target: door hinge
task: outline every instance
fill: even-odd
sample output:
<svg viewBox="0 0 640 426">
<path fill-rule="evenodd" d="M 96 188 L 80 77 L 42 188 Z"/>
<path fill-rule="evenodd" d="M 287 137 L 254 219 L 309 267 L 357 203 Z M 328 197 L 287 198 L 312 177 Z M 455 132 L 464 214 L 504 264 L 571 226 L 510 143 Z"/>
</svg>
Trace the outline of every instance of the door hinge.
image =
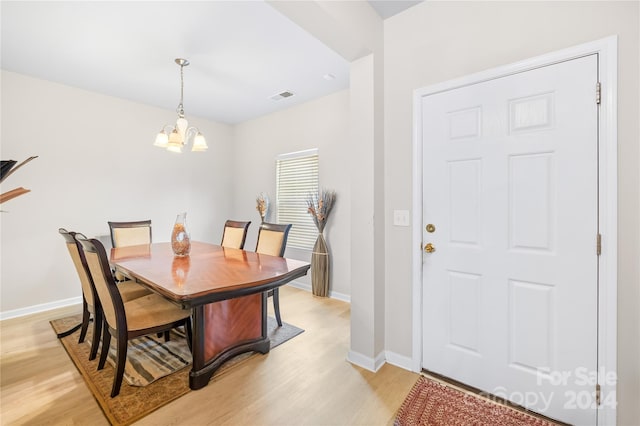
<svg viewBox="0 0 640 426">
<path fill-rule="evenodd" d="M 599 407 L 601 404 L 601 386 L 598 384 L 596 384 L 596 388 L 595 395 L 596 399 L 596 403 Z"/>
<path fill-rule="evenodd" d="M 601 234 L 598 233 L 597 236 L 596 249 L 598 257 L 599 256 L 601 255 L 602 247 L 602 241 Z"/>
<path fill-rule="evenodd" d="M 596 104 L 600 104 L 601 102 L 601 83 L 599 82 L 597 82 L 596 87 Z"/>
</svg>

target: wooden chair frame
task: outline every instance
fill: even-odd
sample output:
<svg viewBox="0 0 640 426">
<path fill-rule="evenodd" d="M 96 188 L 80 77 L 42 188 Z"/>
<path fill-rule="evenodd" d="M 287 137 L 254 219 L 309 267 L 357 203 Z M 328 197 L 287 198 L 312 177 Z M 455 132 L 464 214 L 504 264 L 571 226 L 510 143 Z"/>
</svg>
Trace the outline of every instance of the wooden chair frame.
<svg viewBox="0 0 640 426">
<path fill-rule="evenodd" d="M 243 228 L 243 235 L 241 243 L 239 249 L 243 249 L 246 239 L 247 232 L 251 221 L 244 222 L 242 221 L 227 220 L 224 225 L 223 234 L 221 241 L 221 245 L 223 245 L 224 247 L 225 235 L 227 228 Z"/>
<path fill-rule="evenodd" d="M 114 278 L 111 272 L 107 254 L 101 242 L 96 239 L 85 239 L 79 238 L 79 242 L 86 253 L 93 253 L 97 255 L 100 266 L 100 271 L 107 285 L 109 295 L 115 308 L 116 322 L 116 328 L 111 327 L 105 317 L 103 324 L 103 349 L 99 358 L 98 370 L 104 368 L 112 335 L 116 337 L 116 364 L 114 380 L 112 388 L 111 397 L 118 396 L 123 378 L 127 352 L 128 341 L 136 337 L 169 331 L 173 328 L 180 326 L 185 326 L 188 341 L 190 349 L 192 334 L 190 315 L 181 320 L 160 324 L 145 329 L 133 330 L 128 329 L 124 303 Z"/>
<path fill-rule="evenodd" d="M 114 233 L 114 229 L 123 228 L 128 228 L 149 227 L 149 241 L 152 241 L 152 233 L 151 220 L 143 220 L 141 221 L 128 221 L 124 222 L 108 221 L 108 223 L 110 230 L 110 234 L 112 246 L 116 247 L 115 237 Z"/>
<path fill-rule="evenodd" d="M 279 253 L 277 255 L 283 258 L 286 247 L 289 232 L 293 224 L 284 224 L 262 223 L 259 228 L 257 241 L 256 244 L 256 251 L 257 253 L 260 241 L 261 232 L 265 230 L 270 231 L 283 233 L 283 238 Z M 273 297 L 274 310 L 278 326 L 282 326 L 282 323 L 279 305 L 279 288 L 277 287 L 267 293 L 268 297 Z"/>
<path fill-rule="evenodd" d="M 79 274 L 84 272 L 91 288 L 91 295 L 94 302 L 92 306 L 93 310 L 93 329 L 91 346 L 89 360 L 95 359 L 99 345 L 102 327 L 102 319 L 100 302 L 84 255 L 84 252 L 77 237 L 87 239 L 83 234 L 69 231 L 63 228 L 59 228 L 59 232 L 63 237 L 67 244 L 72 244 L 76 246 L 82 265 L 83 271 L 77 271 Z M 92 313 L 89 308 L 89 304 L 83 288 L 82 295 L 83 304 L 82 313 L 82 321 L 80 325 L 81 331 L 79 338 L 79 343 L 83 343 L 85 339 Z M 75 327 L 67 332 L 61 334 L 57 337 L 63 337 L 76 331 L 79 327 Z"/>
</svg>

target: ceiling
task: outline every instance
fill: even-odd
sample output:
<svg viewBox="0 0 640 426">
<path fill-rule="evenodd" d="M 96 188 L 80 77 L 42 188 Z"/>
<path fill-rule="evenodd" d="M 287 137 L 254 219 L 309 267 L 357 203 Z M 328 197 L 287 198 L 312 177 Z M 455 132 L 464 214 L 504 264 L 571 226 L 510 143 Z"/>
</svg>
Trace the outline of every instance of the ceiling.
<svg viewBox="0 0 640 426">
<path fill-rule="evenodd" d="M 373 7 L 381 18 L 385 19 L 395 15 L 411 7 L 420 3 L 425 0 L 410 1 L 408 0 L 370 0 L 368 3 Z"/>
<path fill-rule="evenodd" d="M 349 63 L 264 1 L 204 1 L 188 2 L 166 1 L 143 2 L 43 1 L 2 1 L 1 5 L 1 65 L 2 69 L 83 89 L 167 109 L 176 109 L 180 95 L 180 67 L 174 63 L 174 58 L 187 58 L 191 64 L 184 68 L 184 107 L 187 118 L 197 116 L 232 124 L 244 121 L 347 88 L 349 83 Z M 383 19 L 420 2 L 416 1 L 374 1 L 369 2 Z M 292 92 L 294 96 L 278 100 L 270 97 L 284 91 Z"/>
</svg>

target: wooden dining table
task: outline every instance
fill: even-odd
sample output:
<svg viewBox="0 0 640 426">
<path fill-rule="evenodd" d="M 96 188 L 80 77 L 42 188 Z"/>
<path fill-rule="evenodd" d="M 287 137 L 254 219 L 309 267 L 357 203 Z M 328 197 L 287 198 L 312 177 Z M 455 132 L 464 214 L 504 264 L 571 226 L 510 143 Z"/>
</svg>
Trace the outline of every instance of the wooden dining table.
<svg viewBox="0 0 640 426">
<path fill-rule="evenodd" d="M 267 332 L 267 292 L 307 274 L 311 264 L 306 262 L 199 242 L 192 242 L 190 254 L 184 257 L 174 257 L 170 243 L 156 243 L 111 249 L 110 260 L 111 264 L 132 278 L 185 309 L 192 309 L 193 327 L 192 344 L 193 362 L 189 378 L 189 387 L 194 390 L 205 387 L 214 373 L 224 362 L 240 354 L 252 351 L 269 353 L 270 343 Z"/>
</svg>

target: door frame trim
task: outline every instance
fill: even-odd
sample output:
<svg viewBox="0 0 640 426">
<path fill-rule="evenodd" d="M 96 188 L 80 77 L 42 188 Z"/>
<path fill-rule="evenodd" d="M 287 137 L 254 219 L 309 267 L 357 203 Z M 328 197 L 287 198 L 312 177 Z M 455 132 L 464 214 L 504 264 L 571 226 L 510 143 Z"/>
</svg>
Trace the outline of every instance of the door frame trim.
<svg viewBox="0 0 640 426">
<path fill-rule="evenodd" d="M 412 248 L 412 311 L 412 370 L 418 372 L 422 369 L 422 270 L 423 256 L 421 248 L 423 240 L 422 223 L 423 189 L 422 170 L 421 115 L 421 98 L 434 94 L 495 79 L 598 53 L 598 74 L 602 89 L 598 123 L 599 151 L 598 165 L 599 169 L 598 205 L 599 211 L 599 231 L 602 236 L 602 251 L 599 259 L 598 340 L 598 368 L 607 372 L 617 372 L 617 214 L 618 210 L 617 189 L 618 184 L 617 171 L 617 53 L 618 39 L 615 35 L 510 64 L 414 90 L 413 99 L 413 141 Z M 598 424 L 616 424 L 617 414 L 615 404 L 602 404 L 597 414 Z M 617 380 L 601 383 L 602 400 L 606 403 L 608 395 L 616 396 Z M 594 103 L 596 90 L 594 86 Z"/>
</svg>

